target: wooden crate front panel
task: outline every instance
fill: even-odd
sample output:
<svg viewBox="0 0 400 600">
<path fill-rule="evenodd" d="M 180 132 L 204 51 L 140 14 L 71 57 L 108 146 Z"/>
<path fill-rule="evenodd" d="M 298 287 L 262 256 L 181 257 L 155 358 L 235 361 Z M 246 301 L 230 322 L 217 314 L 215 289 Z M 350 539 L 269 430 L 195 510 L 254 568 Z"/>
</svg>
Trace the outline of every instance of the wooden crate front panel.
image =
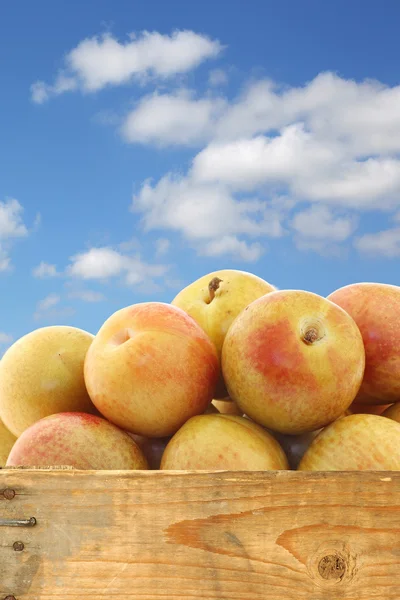
<svg viewBox="0 0 400 600">
<path fill-rule="evenodd" d="M 222 472 L 216 473 L 110 472 L 3 470 L 0 474 L 0 519 L 38 519 L 35 527 L 0 527 L 0 600 L 11 595 L 18 600 L 90 600 L 113 597 L 128 600 L 322 600 L 328 599 L 387 600 L 400 598 L 400 473 L 370 473 Z M 15 490 L 15 497 L 7 500 L 2 492 L 6 489 Z M 16 542 L 22 542 L 23 550 L 14 550 Z"/>
</svg>

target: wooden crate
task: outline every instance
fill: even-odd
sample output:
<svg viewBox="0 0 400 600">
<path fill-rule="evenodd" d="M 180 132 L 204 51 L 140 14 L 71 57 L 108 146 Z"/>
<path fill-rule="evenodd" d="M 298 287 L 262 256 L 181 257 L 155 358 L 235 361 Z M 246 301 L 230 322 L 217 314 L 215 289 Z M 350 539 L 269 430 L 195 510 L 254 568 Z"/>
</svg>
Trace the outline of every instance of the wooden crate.
<svg viewBox="0 0 400 600">
<path fill-rule="evenodd" d="M 319 600 L 331 599 L 386 600 L 400 599 L 400 474 L 393 472 L 305 473 L 289 472 L 161 472 L 22 470 L 4 469 L 0 476 L 0 600 L 73 600 L 111 598 L 126 600 Z M 24 526 L 11 526 L 4 521 L 16 519 L 28 521 Z M 35 526 L 28 523 L 30 518 L 36 518 Z"/>
</svg>

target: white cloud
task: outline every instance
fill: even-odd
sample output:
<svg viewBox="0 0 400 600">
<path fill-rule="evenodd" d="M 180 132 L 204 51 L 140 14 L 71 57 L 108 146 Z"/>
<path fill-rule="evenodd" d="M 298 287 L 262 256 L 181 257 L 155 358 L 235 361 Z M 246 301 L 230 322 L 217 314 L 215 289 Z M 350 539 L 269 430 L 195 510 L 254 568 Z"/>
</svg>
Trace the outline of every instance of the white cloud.
<svg viewBox="0 0 400 600">
<path fill-rule="evenodd" d="M 42 104 L 48 100 L 53 95 L 59 95 L 66 92 L 76 90 L 78 86 L 78 81 L 73 77 L 66 76 L 62 73 L 59 73 L 53 85 L 49 85 L 42 81 L 37 81 L 32 84 L 30 89 L 31 91 L 31 98 L 34 103 Z"/>
<path fill-rule="evenodd" d="M 327 167 L 332 168 L 338 161 L 338 148 L 333 144 L 322 144 L 306 131 L 302 124 L 294 124 L 283 129 L 280 135 L 270 138 L 261 135 L 251 139 L 241 139 L 230 142 L 212 143 L 197 155 L 193 162 L 192 172 L 195 179 L 208 182 L 222 182 L 237 190 L 254 189 L 265 183 L 285 183 L 292 186 L 296 181 L 312 180 Z"/>
<path fill-rule="evenodd" d="M 77 290 L 69 293 L 68 296 L 70 298 L 74 298 L 90 303 L 96 303 L 105 300 L 104 294 L 91 290 Z"/>
<path fill-rule="evenodd" d="M 71 257 L 71 263 L 67 269 L 67 274 L 72 277 L 85 280 L 98 280 L 104 282 L 113 277 L 123 276 L 126 284 L 130 285 L 134 285 L 164 276 L 168 270 L 168 266 L 154 264 L 149 264 L 141 260 L 140 256 L 131 256 L 125 255 L 109 247 L 102 247 L 98 248 L 92 248 L 87 251 Z"/>
<path fill-rule="evenodd" d="M 369 255 L 376 256 L 380 256 L 388 258 L 400 257 L 400 228 L 394 228 L 378 232 L 366 234 L 358 237 L 354 242 L 356 249 L 360 252 Z"/>
<path fill-rule="evenodd" d="M 229 254 L 245 258 L 250 247 L 252 256 L 256 257 L 266 238 L 283 235 L 287 226 L 291 226 L 297 247 L 318 251 L 336 251 L 352 237 L 357 227 L 359 213 L 373 210 L 394 211 L 400 206 L 400 86 L 392 87 L 369 81 L 359 83 L 341 78 L 331 73 L 323 73 L 310 82 L 299 88 L 283 87 L 267 80 L 251 82 L 239 97 L 230 103 L 208 96 L 202 100 L 214 103 L 214 108 L 203 114 L 201 130 L 206 145 L 194 158 L 185 175 L 168 173 L 156 182 L 145 181 L 133 200 L 133 210 L 141 213 L 145 229 L 170 229 L 180 232 L 199 253 Z M 369 243 L 388 256 L 397 254 L 397 228 L 359 239 L 357 246 L 365 252 Z M 198 133 L 184 139 L 178 128 L 167 128 L 168 135 L 155 127 L 146 140 L 150 143 L 193 143 Z M 305 211 L 291 214 L 295 207 L 307 203 L 311 206 Z M 198 106 L 202 99 L 190 97 L 189 106 Z M 272 207 L 268 198 L 279 199 Z M 223 102 L 216 112 L 215 101 Z M 146 122 L 151 122 L 151 111 L 147 114 Z"/>
<path fill-rule="evenodd" d="M 0 240 L 22 237 L 28 235 L 28 231 L 22 220 L 23 206 L 15 199 L 10 199 L 4 202 L 0 202 Z"/>
<path fill-rule="evenodd" d="M 292 230 L 297 248 L 319 251 L 345 244 L 355 233 L 360 211 L 378 210 L 397 211 L 400 203 L 400 86 L 387 86 L 375 81 L 352 81 L 327 72 L 298 87 L 282 86 L 271 80 L 251 80 L 237 97 L 229 101 L 209 90 L 203 98 L 186 89 L 145 95 L 126 117 L 119 130 L 128 142 L 151 144 L 161 147 L 179 145 L 204 147 L 194 158 L 186 174 L 168 172 L 156 182 L 146 180 L 133 199 L 132 210 L 141 214 L 145 230 L 170 230 L 178 232 L 202 255 L 219 256 L 230 254 L 243 260 L 257 260 L 266 246 L 266 238 L 281 236 Z M 138 77 L 166 77 L 189 70 L 203 60 L 219 55 L 221 44 L 191 32 L 176 32 L 172 37 L 148 32 L 123 44 L 110 36 L 85 40 L 67 55 L 66 66 L 51 89 L 41 84 L 35 88 L 39 100 L 73 87 L 90 93 L 109 85 L 120 85 Z M 68 272 L 78 277 L 98 279 L 121 277 L 133 284 L 141 279 L 141 268 L 132 267 L 132 257 L 108 248 L 99 248 L 73 258 Z M 386 256 L 397 256 L 398 228 L 358 237 L 354 244 L 360 251 L 367 252 L 370 246 Z M 219 68 L 209 72 L 209 86 L 223 86 L 227 75 Z M 180 50 L 190 41 L 197 49 L 197 58 Z M 309 204 L 309 208 L 293 213 L 293 209 Z M 101 254 L 89 254 L 93 251 L 108 253 L 103 259 Z"/>
<path fill-rule="evenodd" d="M 232 254 L 242 260 L 254 260 L 260 256 L 261 250 L 258 244 L 249 245 L 244 238 L 261 236 L 280 237 L 284 232 L 281 222 L 282 214 L 286 209 L 285 200 L 280 207 L 278 202 L 265 202 L 249 198 L 235 199 L 227 186 L 216 184 L 202 184 L 187 177 L 175 177 L 168 175 L 153 186 L 149 181 L 144 184 L 138 194 L 133 198 L 132 211 L 142 213 L 142 221 L 146 230 L 168 229 L 182 233 L 187 240 L 198 249 L 199 254 L 215 255 Z"/>
<path fill-rule="evenodd" d="M 215 136 L 224 139 L 236 139 L 242 137 L 247 137 L 280 129 L 297 121 L 303 122 L 309 130 L 321 140 L 330 140 L 343 141 L 354 155 L 367 156 L 377 153 L 398 152 L 400 148 L 400 115 L 398 109 L 400 98 L 400 86 L 388 87 L 379 82 L 367 80 L 362 82 L 344 79 L 330 72 L 321 73 L 311 81 L 300 87 L 281 86 L 270 80 L 252 81 L 230 106 L 219 122 Z"/>
<path fill-rule="evenodd" d="M 12 242 L 16 239 L 26 237 L 29 233 L 27 228 L 22 219 L 23 209 L 22 205 L 15 199 L 9 199 L 4 202 L 0 201 L 0 272 L 10 271 L 12 267 L 11 260 L 9 253 Z"/>
<path fill-rule="evenodd" d="M 291 123 L 296 120 L 296 115 L 286 115 L 282 104 L 282 100 L 277 93 L 276 86 L 272 81 L 262 80 L 260 81 L 253 81 L 229 106 L 217 125 L 214 136 L 218 139 L 225 140 L 231 140 L 248 137 L 280 128 Z"/>
<path fill-rule="evenodd" d="M 1 332 L 0 330 L 0 345 L 7 345 L 12 343 L 13 341 L 13 336 L 4 332 Z"/>
<path fill-rule="evenodd" d="M 223 143 L 211 143 L 194 158 L 192 172 L 194 178 L 205 182 L 222 182 L 235 190 L 249 190 L 267 186 L 284 185 L 291 195 L 300 199 L 331 202 L 335 204 L 363 208 L 390 208 L 400 204 L 400 160 L 393 158 L 375 158 L 359 161 L 350 158 L 346 148 L 333 141 L 323 143 L 305 130 L 302 124 L 294 124 L 283 129 L 280 134 L 272 138 L 262 136 Z"/>
<path fill-rule="evenodd" d="M 278 222 L 280 218 L 273 211 L 269 211 L 266 203 L 251 199 L 235 200 L 228 189 L 222 185 L 214 185 L 202 184 L 187 178 L 181 178 L 168 175 L 153 186 L 149 181 L 144 183 L 139 193 L 133 198 L 132 211 L 143 213 L 143 223 L 147 229 L 168 229 L 183 232 L 188 239 L 197 240 L 215 239 L 227 235 L 243 234 L 253 236 L 268 232 L 278 237 L 281 233 Z"/>
<path fill-rule="evenodd" d="M 31 98 L 34 103 L 41 104 L 48 100 L 49 96 L 49 92 L 51 91 L 51 87 L 47 86 L 44 81 L 37 81 L 30 85 Z"/>
<path fill-rule="evenodd" d="M 369 159 L 361 162 L 354 161 L 341 163 L 337 166 L 332 174 L 322 172 L 313 180 L 309 179 L 305 181 L 300 178 L 297 184 L 297 191 L 314 200 L 325 200 L 343 205 L 369 209 L 379 208 L 387 209 L 400 204 L 400 161 L 396 159 Z"/>
<path fill-rule="evenodd" d="M 172 94 L 160 94 L 156 93 L 142 98 L 138 105 L 126 118 L 121 128 L 121 134 L 127 142 L 138 142 L 162 146 L 171 145 L 194 145 L 207 141 L 212 134 L 213 127 L 225 106 L 225 100 L 216 98 L 210 98 L 196 99 L 190 90 L 180 90 Z"/>
<path fill-rule="evenodd" d="M 156 256 L 160 256 L 165 255 L 168 251 L 170 247 L 170 242 L 168 239 L 164 238 L 159 238 L 156 242 Z"/>
<path fill-rule="evenodd" d="M 335 216 L 329 208 L 317 205 L 296 213 L 291 222 L 292 228 L 302 237 L 331 242 L 342 242 L 349 238 L 353 232 L 356 226 L 356 221 L 354 217 L 342 216 Z"/>
<path fill-rule="evenodd" d="M 135 77 L 155 77 L 163 79 L 192 70 L 205 60 L 215 58 L 221 52 L 222 47 L 218 40 L 212 40 L 206 36 L 187 30 L 180 30 L 169 35 L 145 31 L 137 35 L 131 34 L 127 42 L 120 42 L 109 34 L 84 39 L 66 55 L 64 69 L 60 71 L 52 85 L 37 80 L 31 87 L 32 101 L 41 103 L 56 95 L 79 88 L 85 92 L 95 92 L 107 86 L 115 86 L 129 83 Z"/>
<path fill-rule="evenodd" d="M 225 236 L 216 240 L 211 240 L 202 247 L 199 248 L 199 253 L 206 256 L 212 256 L 231 255 L 245 262 L 254 262 L 258 260 L 263 253 L 263 248 L 260 243 L 254 243 L 250 244 L 245 241 L 239 239 L 235 236 Z"/>
<path fill-rule="evenodd" d="M 125 257 L 118 252 L 110 248 L 105 247 L 103 248 L 93 248 L 86 252 L 75 255 L 71 258 L 72 264 L 68 267 L 67 271 L 69 275 L 83 279 L 106 279 L 120 274 L 124 269 L 126 264 Z"/>
<path fill-rule="evenodd" d="M 210 86 L 215 87 L 226 85 L 228 82 L 228 77 L 226 72 L 222 69 L 212 69 L 209 74 L 209 78 L 208 82 Z"/>
<path fill-rule="evenodd" d="M 59 295 L 55 294 L 50 294 L 38 303 L 37 307 L 38 311 L 45 311 L 55 306 L 59 303 L 61 299 Z"/>
<path fill-rule="evenodd" d="M 32 273 L 34 277 L 41 278 L 45 278 L 56 277 L 58 274 L 57 270 L 56 265 L 47 263 L 43 261 L 41 261 L 39 265 L 32 270 Z"/>
</svg>

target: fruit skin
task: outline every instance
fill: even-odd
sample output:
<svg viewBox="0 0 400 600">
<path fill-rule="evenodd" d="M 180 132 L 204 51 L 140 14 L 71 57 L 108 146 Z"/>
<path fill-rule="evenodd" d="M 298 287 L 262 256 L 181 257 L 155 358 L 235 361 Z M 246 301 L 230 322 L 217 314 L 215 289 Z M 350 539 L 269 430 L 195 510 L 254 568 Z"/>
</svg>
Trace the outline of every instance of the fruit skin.
<svg viewBox="0 0 400 600">
<path fill-rule="evenodd" d="M 381 416 L 392 419 L 400 423 L 400 402 L 398 402 L 391 405 L 387 408 L 381 413 Z"/>
<path fill-rule="evenodd" d="M 91 399 L 102 415 L 121 428 L 145 437 L 167 437 L 172 435 L 192 416 L 203 413 L 213 398 L 219 371 L 218 359 L 214 345 L 197 323 L 182 310 L 169 304 L 157 302 L 145 302 L 123 308 L 109 317 L 99 330 L 87 354 L 84 367 L 85 381 Z"/>
<path fill-rule="evenodd" d="M 0 419 L 0 467 L 5 465 L 10 452 L 17 438 L 5 427 L 4 423 Z"/>
<path fill-rule="evenodd" d="M 347 285 L 331 293 L 328 298 L 340 306 L 350 314 L 361 331 L 365 348 L 366 364 L 363 381 L 356 399 L 356 403 L 375 404 L 389 404 L 400 400 L 400 287 L 393 285 L 367 282 Z"/>
<path fill-rule="evenodd" d="M 284 452 L 275 438 L 256 424 L 242 417 L 229 415 L 214 414 L 193 417 L 172 437 L 164 452 L 161 463 L 161 470 L 280 470 L 289 468 L 288 461 Z"/>
<path fill-rule="evenodd" d="M 346 312 L 328 300 L 316 294 L 300 290 L 280 290 L 266 295 L 250 304 L 235 320 L 226 336 L 222 352 L 222 368 L 230 396 L 245 414 L 260 425 L 281 433 L 298 434 L 316 430 L 327 425 L 343 414 L 353 401 L 362 380 L 365 361 L 363 342 L 357 326 Z"/>
<path fill-rule="evenodd" d="M 92 334 L 78 328 L 66 326 L 50 326 L 37 329 L 20 338 L 5 352 L 0 363 L 0 417 L 8 429 L 17 437 L 32 424 L 49 415 L 64 412 L 96 412 L 85 387 L 83 369 L 85 356 L 94 338 Z"/>
<path fill-rule="evenodd" d="M 172 302 L 173 305 L 178 306 L 194 318 L 207 334 L 215 345 L 220 360 L 224 340 L 229 327 L 240 312 L 254 300 L 276 289 L 275 287 L 259 277 L 246 271 L 229 269 L 212 272 L 196 280 L 179 292 Z M 222 399 L 228 395 L 224 382 L 221 376 L 218 382 L 215 398 Z"/>
<path fill-rule="evenodd" d="M 144 455 L 137 444 L 124 432 L 104 419 L 97 416 L 84 413 L 60 413 L 42 419 L 30 427 L 18 438 L 11 451 L 6 466 L 32 466 L 36 467 L 51 466 L 70 466 L 78 469 L 109 470 L 128 470 L 147 469 L 148 465 Z"/>
<path fill-rule="evenodd" d="M 336 421 L 324 429 L 311 444 L 305 453 L 299 465 L 298 470 L 303 471 L 341 471 L 364 470 L 400 470 L 400 423 L 376 415 L 366 414 L 358 414 L 345 417 Z"/>
</svg>

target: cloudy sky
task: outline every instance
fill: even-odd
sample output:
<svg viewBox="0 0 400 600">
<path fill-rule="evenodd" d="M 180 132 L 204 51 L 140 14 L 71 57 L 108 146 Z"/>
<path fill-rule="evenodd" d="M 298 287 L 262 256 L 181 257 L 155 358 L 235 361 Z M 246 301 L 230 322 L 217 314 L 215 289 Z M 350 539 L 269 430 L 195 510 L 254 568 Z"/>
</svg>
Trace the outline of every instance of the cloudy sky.
<svg viewBox="0 0 400 600">
<path fill-rule="evenodd" d="M 229 4 L 207 0 L 85 1 L 16 0 L 0 6 L 0 355 L 12 341 L 33 329 L 51 324 L 72 324 L 95 333 L 107 317 L 122 306 L 149 300 L 170 301 L 182 287 L 204 274 L 224 267 L 251 271 L 281 288 L 307 289 L 325 295 L 343 285 L 358 281 L 380 281 L 400 285 L 400 77 L 398 69 L 400 2 L 362 0 L 308 1 L 229 0 Z"/>
</svg>

